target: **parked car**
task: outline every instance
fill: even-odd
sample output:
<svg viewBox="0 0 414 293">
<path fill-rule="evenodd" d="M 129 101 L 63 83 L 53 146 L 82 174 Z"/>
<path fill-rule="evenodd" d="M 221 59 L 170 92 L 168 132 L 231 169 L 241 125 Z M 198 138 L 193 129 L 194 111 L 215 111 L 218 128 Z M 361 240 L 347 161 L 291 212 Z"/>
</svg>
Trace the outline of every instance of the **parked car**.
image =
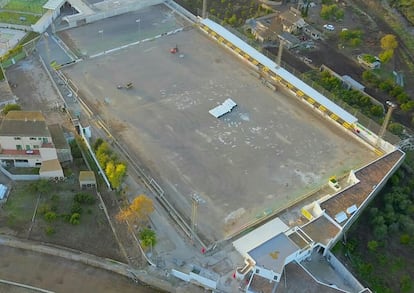
<svg viewBox="0 0 414 293">
<path fill-rule="evenodd" d="M 323 28 L 330 31 L 334 31 L 335 29 L 336 28 L 332 25 L 330 24 L 326 24 L 322 26 L 324 27 Z"/>
</svg>

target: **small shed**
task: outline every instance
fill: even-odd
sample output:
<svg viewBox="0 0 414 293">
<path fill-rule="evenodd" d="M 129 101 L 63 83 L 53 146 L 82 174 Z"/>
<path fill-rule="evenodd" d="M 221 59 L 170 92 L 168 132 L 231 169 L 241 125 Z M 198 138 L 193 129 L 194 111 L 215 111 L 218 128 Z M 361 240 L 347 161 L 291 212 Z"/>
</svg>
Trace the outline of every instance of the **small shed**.
<svg viewBox="0 0 414 293">
<path fill-rule="evenodd" d="M 95 175 L 93 171 L 80 171 L 79 176 L 79 181 L 81 190 L 82 189 L 96 188 L 96 179 Z"/>
</svg>

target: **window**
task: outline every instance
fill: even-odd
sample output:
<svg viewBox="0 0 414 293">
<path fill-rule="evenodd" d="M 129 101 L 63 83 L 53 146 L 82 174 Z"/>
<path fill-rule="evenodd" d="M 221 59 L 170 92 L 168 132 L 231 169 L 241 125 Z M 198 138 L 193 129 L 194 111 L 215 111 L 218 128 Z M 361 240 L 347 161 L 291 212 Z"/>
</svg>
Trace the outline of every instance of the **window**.
<svg viewBox="0 0 414 293">
<path fill-rule="evenodd" d="M 18 163 L 28 163 L 28 160 L 24 159 L 16 159 L 15 162 Z"/>
<path fill-rule="evenodd" d="M 30 140 L 36 140 L 36 138 L 34 137 L 30 137 Z"/>
<path fill-rule="evenodd" d="M 31 149 L 30 145 L 26 145 L 26 150 L 30 150 Z"/>
<path fill-rule="evenodd" d="M 39 145 L 33 145 L 33 149 L 39 149 Z"/>
<path fill-rule="evenodd" d="M 36 166 L 41 166 L 41 163 L 40 162 L 36 162 L 35 165 Z"/>
<path fill-rule="evenodd" d="M 42 140 L 41 136 L 40 138 L 39 136 L 38 140 Z"/>
<path fill-rule="evenodd" d="M 43 143 L 48 143 L 48 138 L 43 138 Z"/>
<path fill-rule="evenodd" d="M 20 145 L 16 145 L 16 150 L 22 150 L 22 146 Z"/>
<path fill-rule="evenodd" d="M 21 140 L 21 137 L 14 137 L 14 140 Z"/>
</svg>

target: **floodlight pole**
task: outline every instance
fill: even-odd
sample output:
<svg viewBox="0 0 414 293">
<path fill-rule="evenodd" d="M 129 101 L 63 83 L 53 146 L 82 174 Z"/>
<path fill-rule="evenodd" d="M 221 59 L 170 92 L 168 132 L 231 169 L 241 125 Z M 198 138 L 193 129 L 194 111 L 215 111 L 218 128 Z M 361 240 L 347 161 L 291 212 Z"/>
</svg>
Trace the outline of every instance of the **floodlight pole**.
<svg viewBox="0 0 414 293">
<path fill-rule="evenodd" d="M 192 238 L 193 240 L 195 236 L 197 223 L 198 209 L 199 204 L 206 202 L 198 195 L 197 194 L 193 194 L 192 197 L 192 209 L 191 224 Z"/>
<path fill-rule="evenodd" d="M 207 0 L 203 0 L 202 14 L 202 18 L 204 18 L 204 20 L 207 16 Z"/>
</svg>

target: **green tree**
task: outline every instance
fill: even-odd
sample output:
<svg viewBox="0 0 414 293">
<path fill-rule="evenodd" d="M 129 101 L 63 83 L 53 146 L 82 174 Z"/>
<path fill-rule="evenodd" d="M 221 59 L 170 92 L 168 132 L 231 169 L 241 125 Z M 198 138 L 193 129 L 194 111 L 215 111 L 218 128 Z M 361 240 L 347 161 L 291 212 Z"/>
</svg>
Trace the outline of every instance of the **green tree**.
<svg viewBox="0 0 414 293">
<path fill-rule="evenodd" d="M 388 125 L 388 130 L 394 134 L 397 135 L 401 135 L 403 133 L 404 129 L 403 125 L 400 124 L 396 122 L 392 122 L 394 123 L 390 123 L 389 127 Z"/>
<path fill-rule="evenodd" d="M 144 228 L 139 234 L 139 239 L 141 240 L 141 244 L 145 247 L 153 247 L 156 245 L 157 241 L 156 235 L 155 231 L 152 230 L 147 228 Z"/>
<path fill-rule="evenodd" d="M 17 104 L 7 104 L 3 109 L 3 114 L 6 115 L 7 115 L 8 112 L 13 111 L 19 111 L 21 110 L 21 106 Z"/>
<path fill-rule="evenodd" d="M 414 101 L 412 100 L 410 101 L 409 101 L 405 103 L 401 104 L 400 108 L 402 108 L 400 109 L 406 112 L 411 111 L 413 108 L 414 110 Z"/>
</svg>

